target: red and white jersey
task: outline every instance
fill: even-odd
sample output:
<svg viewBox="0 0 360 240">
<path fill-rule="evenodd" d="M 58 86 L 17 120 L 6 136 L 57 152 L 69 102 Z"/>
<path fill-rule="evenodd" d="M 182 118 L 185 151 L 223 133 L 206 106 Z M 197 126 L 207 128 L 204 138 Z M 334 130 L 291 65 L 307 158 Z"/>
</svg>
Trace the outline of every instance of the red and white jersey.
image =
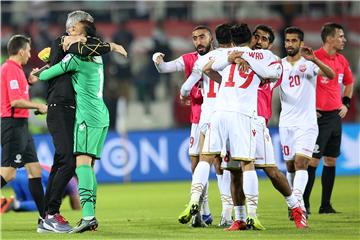
<svg viewBox="0 0 360 240">
<path fill-rule="evenodd" d="M 194 64 L 200 55 L 196 52 L 191 52 L 184 54 L 175 60 L 168 62 L 163 62 L 158 65 L 154 62 L 155 66 L 159 73 L 185 72 L 186 78 L 188 78 L 192 71 Z M 203 99 L 199 85 L 198 86 L 199 82 L 195 84 L 191 90 L 190 97 L 191 95 L 191 108 L 190 123 L 199 123 L 200 119 L 201 111 L 201 107 Z M 157 57 L 159 53 L 155 53 L 153 56 L 153 61 Z"/>
<path fill-rule="evenodd" d="M 284 69 L 282 81 L 280 87 L 281 112 L 280 115 L 279 127 L 300 126 L 317 124 L 316 109 L 316 80 L 319 69 L 317 65 L 312 62 L 307 60 L 302 57 L 293 65 L 287 61 L 286 57 L 282 59 L 283 70 Z"/>
<path fill-rule="evenodd" d="M 203 68 L 209 61 L 225 54 L 227 55 L 226 48 L 218 48 L 204 55 L 199 57 L 195 63 L 191 74 L 186 81 L 182 86 L 181 91 L 181 95 L 187 96 L 193 87 L 198 81 L 202 79 L 201 85 L 202 89 L 203 103 L 201 109 L 203 115 L 204 113 L 208 114 L 212 113 L 214 108 L 215 102 L 219 88 L 219 84 L 213 80 L 212 80 L 205 74 L 203 74 Z"/>
<path fill-rule="evenodd" d="M 227 50 L 227 52 L 237 51 L 244 52 L 242 58 L 249 63 L 250 68 L 247 72 L 239 71 L 237 64 L 231 64 L 227 62 L 227 54 L 218 59 L 218 57 L 212 66 L 212 69 L 219 72 L 223 78 L 220 87 L 219 92 L 215 106 L 215 111 L 225 111 L 238 112 L 250 116 L 257 116 L 258 97 L 258 88 L 261 81 L 260 78 L 267 79 L 279 79 L 282 72 L 281 63 L 277 61 L 277 57 L 270 51 L 266 50 L 252 50 L 247 47 L 236 47 Z"/>
<path fill-rule="evenodd" d="M 258 108 L 257 106 L 258 115 L 265 118 L 267 124 L 272 115 L 272 97 L 274 88 L 278 87 L 281 83 L 281 78 L 279 81 L 262 84 L 258 87 Z"/>
</svg>

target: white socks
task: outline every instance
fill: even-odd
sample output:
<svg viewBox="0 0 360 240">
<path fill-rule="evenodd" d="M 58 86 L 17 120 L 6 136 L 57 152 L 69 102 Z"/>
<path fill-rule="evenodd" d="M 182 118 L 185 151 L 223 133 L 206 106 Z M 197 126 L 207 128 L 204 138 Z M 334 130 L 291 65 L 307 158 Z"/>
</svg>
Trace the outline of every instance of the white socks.
<svg viewBox="0 0 360 240">
<path fill-rule="evenodd" d="M 297 198 L 298 202 L 300 202 L 301 206 L 302 209 L 305 210 L 303 199 L 303 194 L 305 190 L 308 180 L 308 174 L 307 170 L 297 170 L 295 173 L 293 188 L 293 193 L 296 198 Z"/>
<path fill-rule="evenodd" d="M 193 176 L 191 188 L 191 202 L 199 202 L 200 196 L 201 196 L 205 186 L 208 181 L 209 177 L 210 169 L 210 165 L 208 162 L 204 161 L 200 161 L 195 169 Z"/>
<path fill-rule="evenodd" d="M 256 217 L 256 212 L 258 204 L 258 178 L 255 170 L 250 170 L 252 171 L 244 171 L 243 174 L 243 190 L 246 198 L 246 202 L 248 213 L 248 215 L 252 217 Z"/>
<path fill-rule="evenodd" d="M 242 206 L 234 206 L 235 218 L 235 220 L 243 221 L 246 222 L 246 210 L 245 205 L 240 205 Z"/>
<path fill-rule="evenodd" d="M 293 189 L 293 185 L 295 174 L 295 172 L 288 172 L 287 170 L 286 175 L 286 177 L 290 186 L 291 189 Z"/>
<path fill-rule="evenodd" d="M 208 196 L 209 182 L 207 182 L 204 191 L 203 189 L 203 193 L 202 197 L 203 201 L 201 208 L 201 214 L 204 215 L 209 215 L 210 213 L 209 203 L 208 200 Z"/>
<path fill-rule="evenodd" d="M 223 171 L 222 179 L 222 183 L 220 187 L 219 188 L 221 196 L 222 204 L 222 216 L 228 221 L 230 221 L 232 218 L 233 201 L 232 200 L 230 184 L 231 184 L 231 176 L 230 171 L 226 170 Z"/>
<path fill-rule="evenodd" d="M 299 203 L 297 198 L 295 196 L 293 192 L 290 196 L 286 197 L 285 198 L 287 204 L 290 209 L 292 209 L 300 206 L 300 203 Z"/>
</svg>

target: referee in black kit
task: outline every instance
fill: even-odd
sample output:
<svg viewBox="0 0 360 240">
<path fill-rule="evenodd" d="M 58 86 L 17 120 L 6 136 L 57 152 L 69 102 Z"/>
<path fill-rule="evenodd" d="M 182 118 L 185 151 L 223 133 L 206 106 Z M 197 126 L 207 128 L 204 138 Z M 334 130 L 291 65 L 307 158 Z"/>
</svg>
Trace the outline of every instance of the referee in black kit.
<svg viewBox="0 0 360 240">
<path fill-rule="evenodd" d="M 353 92 L 354 79 L 348 62 L 344 56 L 340 53 L 344 48 L 346 40 L 343 26 L 336 23 L 327 23 L 322 27 L 321 36 L 323 42 L 323 46 L 314 52 L 315 56 L 333 69 L 336 75 L 335 79 L 328 79 L 320 75 L 317 76 L 316 95 L 316 105 L 318 120 L 319 133 L 314 151 L 313 156 L 309 163 L 308 170 L 309 179 L 304 194 L 304 201 L 308 214 L 310 214 L 310 196 L 315 179 L 316 169 L 322 157 L 324 158 L 324 164 L 321 177 L 322 189 L 321 205 L 319 209 L 319 214 L 327 214 L 338 213 L 331 205 L 331 197 L 334 185 L 336 172 L 336 161 L 340 154 L 340 150 L 342 131 L 342 120 L 346 115 L 350 106 L 351 99 Z M 344 86 L 342 92 L 342 85 Z"/>
</svg>

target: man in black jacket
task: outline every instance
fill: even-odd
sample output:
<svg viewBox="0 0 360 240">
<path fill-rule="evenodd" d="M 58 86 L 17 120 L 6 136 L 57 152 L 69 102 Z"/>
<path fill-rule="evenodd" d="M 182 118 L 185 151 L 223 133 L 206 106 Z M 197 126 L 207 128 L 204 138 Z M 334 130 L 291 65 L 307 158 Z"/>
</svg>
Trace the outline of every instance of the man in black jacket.
<svg viewBox="0 0 360 240">
<path fill-rule="evenodd" d="M 75 173 L 76 164 L 73 152 L 73 135 L 75 116 L 75 97 L 71 79 L 71 74 L 67 73 L 48 81 L 48 93 L 47 98 L 48 108 L 47 123 L 49 131 L 52 137 L 55 148 L 54 160 L 46 189 L 45 200 L 45 208 L 46 216 L 43 222 L 39 223 L 38 232 L 44 232 L 49 231 L 61 233 L 69 232 L 72 228 L 59 211 L 63 194 L 66 186 Z M 102 55 L 111 51 L 114 46 L 109 43 L 103 43 L 100 39 L 91 37 L 84 39 L 80 37 L 61 36 L 52 43 L 50 55 L 50 66 L 59 62 L 65 57 L 67 53 L 72 53 L 84 56 L 93 55 Z M 82 11 L 75 11 L 68 14 L 66 25 L 67 31 L 77 23 L 85 20 L 93 22 L 92 15 Z"/>
</svg>

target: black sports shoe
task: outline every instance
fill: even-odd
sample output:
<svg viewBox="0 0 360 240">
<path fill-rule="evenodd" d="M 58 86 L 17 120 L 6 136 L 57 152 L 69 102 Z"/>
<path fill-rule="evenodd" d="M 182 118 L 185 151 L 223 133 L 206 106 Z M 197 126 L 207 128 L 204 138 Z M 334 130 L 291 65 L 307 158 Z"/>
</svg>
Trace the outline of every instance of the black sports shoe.
<svg viewBox="0 0 360 240">
<path fill-rule="evenodd" d="M 98 226 L 98 222 L 95 217 L 90 220 L 86 220 L 82 218 L 79 222 L 77 226 L 72 229 L 69 233 L 81 233 L 87 231 L 95 231 Z"/>
<path fill-rule="evenodd" d="M 329 214 L 342 213 L 337 211 L 330 205 L 326 206 L 320 206 L 319 210 L 319 214 Z"/>
<path fill-rule="evenodd" d="M 310 215 L 311 214 L 310 207 L 306 207 L 306 211 L 307 215 Z"/>
</svg>

